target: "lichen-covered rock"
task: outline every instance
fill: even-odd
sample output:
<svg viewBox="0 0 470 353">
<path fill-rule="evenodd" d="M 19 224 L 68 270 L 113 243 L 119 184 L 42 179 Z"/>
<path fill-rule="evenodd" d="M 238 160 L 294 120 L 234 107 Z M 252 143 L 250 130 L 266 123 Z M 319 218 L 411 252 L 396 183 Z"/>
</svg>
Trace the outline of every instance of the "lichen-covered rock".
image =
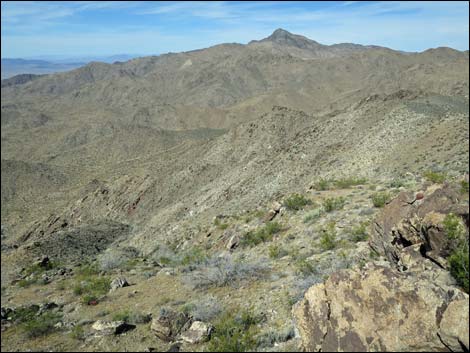
<svg viewBox="0 0 470 353">
<path fill-rule="evenodd" d="M 134 328 L 136 326 L 128 324 L 123 321 L 106 321 L 98 320 L 92 325 L 92 329 L 96 331 L 97 336 L 113 335 L 121 334 Z"/>
<path fill-rule="evenodd" d="M 451 349 L 457 351 L 469 348 L 468 344 L 469 326 L 468 304 L 469 298 L 467 294 L 455 288 L 434 283 L 427 277 L 420 277 L 413 273 L 400 272 L 395 269 L 370 264 L 363 270 L 345 270 L 335 273 L 323 284 L 315 285 L 308 290 L 303 300 L 293 307 L 293 312 L 302 340 L 303 349 L 307 351 L 431 351 Z"/>
<path fill-rule="evenodd" d="M 447 266 L 446 258 L 449 254 L 452 245 L 445 233 L 442 223 L 446 214 L 453 213 L 459 216 L 468 223 L 469 212 L 468 205 L 460 201 L 462 194 L 450 185 L 445 184 L 441 187 L 434 186 L 430 187 L 425 191 L 419 200 L 415 194 L 410 192 L 402 192 L 384 208 L 375 221 L 369 245 L 380 254 L 384 256 L 393 264 L 403 270 L 413 269 L 408 262 L 410 253 L 409 247 L 414 246 L 421 254 L 421 258 L 418 257 L 413 261 L 414 265 L 421 266 L 418 261 L 427 258 L 443 268 Z"/>
<path fill-rule="evenodd" d="M 195 344 L 207 341 L 210 337 L 211 332 L 212 330 L 212 326 L 203 322 L 199 321 L 194 321 L 189 329 L 182 333 L 181 337 L 183 341 L 187 342 L 191 344 Z"/>
<path fill-rule="evenodd" d="M 126 278 L 122 277 L 118 277 L 113 280 L 110 285 L 110 292 L 117 290 L 119 288 L 128 287 L 129 285 L 129 284 Z"/>
<path fill-rule="evenodd" d="M 151 325 L 151 329 L 156 335 L 156 336 L 165 341 L 172 341 L 183 331 L 189 326 L 190 322 L 190 318 L 186 314 L 172 310 L 165 309 L 161 311 L 159 316 L 153 319 Z"/>
</svg>

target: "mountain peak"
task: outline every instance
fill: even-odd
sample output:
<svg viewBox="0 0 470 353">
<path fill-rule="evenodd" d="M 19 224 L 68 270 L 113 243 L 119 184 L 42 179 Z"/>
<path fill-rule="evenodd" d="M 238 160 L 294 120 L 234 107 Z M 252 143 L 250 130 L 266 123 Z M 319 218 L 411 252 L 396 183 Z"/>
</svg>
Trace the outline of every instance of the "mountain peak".
<svg viewBox="0 0 470 353">
<path fill-rule="evenodd" d="M 292 46 L 300 48 L 310 48 L 320 46 L 320 44 L 303 36 L 291 33 L 281 28 L 278 28 L 268 37 L 261 40 L 260 42 L 271 42 L 276 43 L 282 45 Z"/>
</svg>

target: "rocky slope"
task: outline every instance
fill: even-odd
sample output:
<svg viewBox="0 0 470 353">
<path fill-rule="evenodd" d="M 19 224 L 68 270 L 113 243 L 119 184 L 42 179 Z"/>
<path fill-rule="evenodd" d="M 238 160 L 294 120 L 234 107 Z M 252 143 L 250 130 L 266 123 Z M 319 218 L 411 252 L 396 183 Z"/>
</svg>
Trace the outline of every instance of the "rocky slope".
<svg viewBox="0 0 470 353">
<path fill-rule="evenodd" d="M 2 350 L 26 349 L 67 350 L 120 350 L 169 349 L 174 342 L 181 350 L 233 349 L 231 337 L 223 336 L 222 322 L 232 322 L 240 330 L 238 338 L 242 350 L 355 349 L 432 349 L 468 347 L 460 332 L 450 330 L 454 310 L 444 314 L 445 321 L 427 319 L 422 341 L 416 340 L 415 322 L 397 315 L 396 329 L 409 338 L 400 346 L 392 342 L 397 336 L 386 329 L 366 335 L 368 321 L 383 314 L 363 292 L 351 302 L 351 321 L 343 311 L 343 280 L 369 287 L 387 297 L 402 296 L 398 304 L 411 311 L 406 292 L 433 293 L 433 300 L 419 308 L 429 313 L 445 304 L 468 305 L 468 298 L 446 271 L 453 244 L 444 242 L 446 230 L 429 222 L 428 198 L 435 199 L 434 212 L 468 215 L 468 196 L 458 190 L 468 184 L 461 176 L 468 172 L 468 53 L 442 47 L 421 53 L 403 53 L 380 47 L 343 44 L 329 46 L 277 29 L 270 37 L 244 45 L 224 44 L 196 51 L 134 59 L 124 63 L 93 63 L 73 71 L 2 83 L 1 145 L 2 193 L 2 339 Z M 312 326 L 312 319 L 324 304 L 316 294 L 337 285 L 338 296 L 324 299 L 335 305 L 330 328 Z M 326 282 L 308 291 L 295 315 L 302 338 L 289 320 L 291 308 L 311 285 L 330 277 Z M 392 227 L 427 230 L 410 238 L 397 238 Z M 432 270 L 409 266 L 416 260 L 408 250 L 418 251 L 425 265 L 432 264 Z M 356 313 L 363 300 L 368 300 L 368 316 L 357 322 Z M 35 317 L 51 324 L 44 334 L 37 334 Z M 379 198 L 390 199 L 398 195 L 377 218 Z M 112 279 L 132 284 L 108 293 Z M 390 275 L 392 287 L 377 280 Z M 346 333 L 346 323 L 362 328 Z M 409 199 L 422 192 L 426 202 Z M 428 283 L 436 273 L 443 282 Z M 343 268 L 354 268 L 344 274 L 332 274 Z M 380 255 L 382 260 L 360 269 Z M 46 305 L 46 296 L 55 306 Z"/>
</svg>

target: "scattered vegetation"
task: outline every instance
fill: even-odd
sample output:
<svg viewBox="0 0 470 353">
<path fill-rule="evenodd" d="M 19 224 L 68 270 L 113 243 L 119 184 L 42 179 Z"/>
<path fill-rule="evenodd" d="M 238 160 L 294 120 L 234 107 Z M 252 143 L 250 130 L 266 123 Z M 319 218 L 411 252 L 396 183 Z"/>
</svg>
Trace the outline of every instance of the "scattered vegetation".
<svg viewBox="0 0 470 353">
<path fill-rule="evenodd" d="M 151 317 L 149 314 L 145 314 L 138 312 L 132 312 L 128 310 L 120 312 L 119 312 L 114 315 L 113 314 L 112 320 L 115 321 L 123 321 L 129 324 L 133 324 L 134 325 L 147 323 L 151 321 Z"/>
<path fill-rule="evenodd" d="M 234 260 L 232 256 L 227 256 L 225 257 L 215 257 L 210 259 L 204 264 L 194 266 L 191 272 L 186 275 L 184 279 L 185 283 L 195 288 L 203 288 L 231 286 L 237 286 L 240 281 L 247 280 L 256 280 L 262 278 L 269 268 L 263 263 L 259 261 L 255 262 L 250 262 L 243 258 L 236 260 Z"/>
<path fill-rule="evenodd" d="M 446 178 L 446 174 L 445 173 L 430 171 L 428 171 L 423 174 L 423 175 L 427 180 L 432 182 L 435 183 L 442 183 L 444 182 Z"/>
<path fill-rule="evenodd" d="M 322 215 L 324 211 L 323 208 L 319 207 L 310 212 L 304 217 L 303 222 L 308 224 L 311 223 L 312 223 L 319 219 Z"/>
<path fill-rule="evenodd" d="M 214 225 L 219 229 L 224 230 L 228 228 L 228 224 L 226 223 L 221 222 L 221 219 L 218 217 L 217 216 L 214 220 Z"/>
<path fill-rule="evenodd" d="M 470 193 L 469 192 L 469 182 L 465 180 L 461 180 L 460 183 L 460 187 L 461 193 L 466 194 Z"/>
<path fill-rule="evenodd" d="M 98 302 L 100 297 L 104 296 L 109 292 L 110 288 L 110 279 L 107 277 L 99 275 L 96 266 L 88 265 L 82 267 L 75 272 L 77 272 L 76 279 L 76 283 L 73 288 L 73 292 L 75 295 L 82 296 L 82 301 L 84 304 L 91 305 Z"/>
<path fill-rule="evenodd" d="M 201 299 L 187 303 L 182 307 L 182 312 L 189 315 L 195 320 L 207 322 L 211 322 L 222 313 L 222 308 L 218 299 L 213 296 L 209 295 L 210 296 L 205 296 Z"/>
<path fill-rule="evenodd" d="M 281 231 L 282 229 L 281 225 L 277 221 L 273 221 L 268 223 L 263 227 L 253 232 L 254 231 L 247 232 L 240 242 L 240 245 L 253 247 L 263 242 L 272 241 L 273 235 Z"/>
<path fill-rule="evenodd" d="M 385 204 L 389 202 L 391 198 L 391 197 L 390 193 L 386 192 L 377 192 L 372 195 L 372 202 L 374 206 L 374 207 L 381 208 L 385 206 Z"/>
<path fill-rule="evenodd" d="M 215 323 L 215 328 L 208 346 L 208 350 L 212 352 L 240 352 L 253 351 L 257 346 L 257 341 L 255 337 L 258 332 L 257 324 L 262 320 L 259 316 L 254 315 L 250 310 L 246 310 L 237 315 L 233 312 L 225 312 Z"/>
<path fill-rule="evenodd" d="M 289 253 L 279 244 L 272 244 L 274 245 L 270 245 L 268 249 L 270 259 L 277 259 L 287 255 Z"/>
<path fill-rule="evenodd" d="M 84 340 L 85 338 L 85 332 L 82 325 L 77 325 L 73 327 L 70 333 L 70 337 L 77 340 Z"/>
<path fill-rule="evenodd" d="M 303 276 L 307 276 L 312 274 L 315 273 L 315 269 L 314 265 L 303 256 L 304 257 L 299 258 L 295 263 L 295 265 L 297 272 Z"/>
<path fill-rule="evenodd" d="M 323 209 L 327 212 L 331 212 L 335 210 L 339 210 L 343 208 L 345 204 L 345 198 L 343 197 L 338 197 L 334 198 L 326 198 L 323 202 Z"/>
<path fill-rule="evenodd" d="M 352 228 L 351 232 L 352 236 L 352 241 L 356 242 L 365 241 L 368 237 L 367 230 L 368 222 L 361 222 L 360 224 Z"/>
<path fill-rule="evenodd" d="M 257 337 L 257 346 L 260 348 L 265 348 L 274 346 L 277 343 L 285 342 L 295 337 L 295 331 L 293 326 L 289 326 L 281 330 L 277 330 L 271 329 L 269 331 L 262 334 Z"/>
<path fill-rule="evenodd" d="M 446 234 L 452 243 L 451 247 L 452 249 L 448 258 L 449 268 L 452 275 L 460 286 L 468 293 L 469 291 L 469 277 L 470 273 L 469 260 L 469 241 L 468 236 L 466 233 L 465 227 L 459 217 L 449 212 L 446 216 L 443 222 L 443 227 Z"/>
<path fill-rule="evenodd" d="M 292 194 L 292 195 L 285 200 L 284 200 L 283 204 L 287 209 L 296 211 L 301 209 L 307 205 L 311 204 L 312 202 L 311 200 L 307 198 L 300 194 Z"/>
<path fill-rule="evenodd" d="M 61 320 L 62 316 L 58 313 L 46 312 L 38 316 L 39 315 L 35 315 L 30 317 L 21 324 L 21 327 L 28 338 L 35 338 L 48 335 L 57 330 L 55 326 Z"/>
<path fill-rule="evenodd" d="M 330 181 L 326 179 L 321 179 L 313 185 L 316 190 L 323 191 L 328 190 L 330 187 Z"/>
<path fill-rule="evenodd" d="M 336 223 L 334 222 L 329 222 L 325 227 L 321 229 L 320 246 L 323 251 L 331 250 L 335 248 L 336 246 Z"/>
</svg>

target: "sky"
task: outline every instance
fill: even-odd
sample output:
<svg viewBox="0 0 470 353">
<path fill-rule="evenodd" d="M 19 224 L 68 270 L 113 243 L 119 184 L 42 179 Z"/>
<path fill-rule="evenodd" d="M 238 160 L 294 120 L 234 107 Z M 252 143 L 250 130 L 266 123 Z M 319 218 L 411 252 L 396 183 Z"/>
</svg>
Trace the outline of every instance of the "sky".
<svg viewBox="0 0 470 353">
<path fill-rule="evenodd" d="M 39 1 L 1 1 L 1 58 L 20 58 L 102 56 L 120 54 L 157 55 L 162 53 L 186 51 L 223 43 L 247 43 L 251 40 L 267 37 L 277 28 L 283 28 L 293 33 L 300 34 L 323 44 L 332 44 L 346 42 L 368 45 L 378 45 L 405 51 L 420 51 L 441 46 L 445 46 L 468 51 L 469 33 L 469 5 L 468 1 L 454 2 L 411 2 L 406 1 L 386 2 L 340 1 L 336 2 L 270 1 L 185 2 L 153 1 L 72 1 L 57 2 Z"/>
</svg>

